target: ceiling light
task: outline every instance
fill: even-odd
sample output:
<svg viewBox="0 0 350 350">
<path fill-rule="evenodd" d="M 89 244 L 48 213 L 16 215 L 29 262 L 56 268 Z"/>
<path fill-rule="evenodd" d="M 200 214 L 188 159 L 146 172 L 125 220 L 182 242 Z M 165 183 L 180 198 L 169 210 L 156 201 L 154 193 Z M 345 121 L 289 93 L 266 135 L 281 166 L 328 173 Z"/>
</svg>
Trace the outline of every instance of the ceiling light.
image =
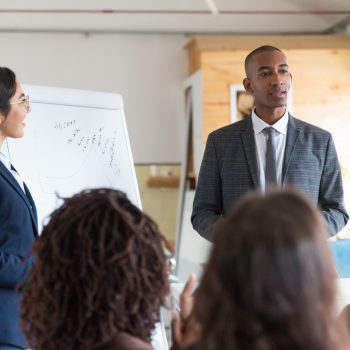
<svg viewBox="0 0 350 350">
<path fill-rule="evenodd" d="M 219 11 L 214 1 L 215 0 L 205 0 L 209 8 L 213 15 L 218 15 L 219 13 Z"/>
</svg>

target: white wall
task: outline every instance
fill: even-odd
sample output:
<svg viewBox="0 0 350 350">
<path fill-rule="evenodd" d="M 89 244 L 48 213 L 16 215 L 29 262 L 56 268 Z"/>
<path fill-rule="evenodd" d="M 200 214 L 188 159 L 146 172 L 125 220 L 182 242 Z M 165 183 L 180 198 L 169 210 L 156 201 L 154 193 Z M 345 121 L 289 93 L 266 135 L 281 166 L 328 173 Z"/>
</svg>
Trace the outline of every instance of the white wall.
<svg viewBox="0 0 350 350">
<path fill-rule="evenodd" d="M 0 65 L 12 67 L 21 83 L 115 92 L 123 94 L 126 118 L 133 155 L 135 163 L 174 163 L 181 162 L 182 154 L 184 126 L 184 105 L 183 82 L 187 74 L 187 56 L 184 46 L 187 39 L 182 35 L 164 35 L 116 34 L 93 34 L 89 35 L 66 33 L 0 33 L 1 56 Z"/>
</svg>

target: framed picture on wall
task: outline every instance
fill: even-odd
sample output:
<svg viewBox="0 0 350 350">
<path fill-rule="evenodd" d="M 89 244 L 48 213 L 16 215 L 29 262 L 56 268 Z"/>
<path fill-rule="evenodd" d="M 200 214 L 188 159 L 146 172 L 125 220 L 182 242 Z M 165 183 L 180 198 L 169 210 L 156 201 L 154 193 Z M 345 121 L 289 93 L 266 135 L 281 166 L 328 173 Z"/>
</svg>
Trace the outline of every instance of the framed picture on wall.
<svg viewBox="0 0 350 350">
<path fill-rule="evenodd" d="M 243 84 L 234 84 L 230 86 L 230 117 L 231 123 L 244 119 L 250 115 L 254 106 L 254 100 L 253 96 L 245 91 Z M 288 94 L 287 107 L 290 113 L 294 112 L 293 111 L 292 96 L 292 89 L 290 89 Z"/>
<path fill-rule="evenodd" d="M 247 117 L 251 115 L 252 109 L 254 105 L 254 100 L 253 96 L 245 91 L 243 84 L 236 84 L 230 86 L 230 109 L 231 123 L 241 120 L 245 119 Z"/>
</svg>

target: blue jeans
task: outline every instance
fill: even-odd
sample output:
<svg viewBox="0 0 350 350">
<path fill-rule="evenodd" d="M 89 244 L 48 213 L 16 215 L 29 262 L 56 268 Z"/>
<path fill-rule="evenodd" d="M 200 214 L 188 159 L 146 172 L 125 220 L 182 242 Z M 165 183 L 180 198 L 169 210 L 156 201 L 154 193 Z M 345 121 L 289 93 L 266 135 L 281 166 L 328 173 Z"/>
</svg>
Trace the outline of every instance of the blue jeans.
<svg viewBox="0 0 350 350">
<path fill-rule="evenodd" d="M 22 350 L 24 349 L 16 346 L 4 344 L 0 344 L 0 350 Z"/>
</svg>

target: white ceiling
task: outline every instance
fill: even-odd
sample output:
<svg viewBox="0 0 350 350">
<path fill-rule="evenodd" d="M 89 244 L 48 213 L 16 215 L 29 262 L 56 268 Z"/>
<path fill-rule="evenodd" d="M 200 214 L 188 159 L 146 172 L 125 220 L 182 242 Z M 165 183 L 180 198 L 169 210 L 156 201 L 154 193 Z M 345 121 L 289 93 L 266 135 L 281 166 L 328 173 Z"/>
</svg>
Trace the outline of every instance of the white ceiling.
<svg viewBox="0 0 350 350">
<path fill-rule="evenodd" d="M 201 33 L 230 33 L 234 34 L 287 33 L 324 33 L 342 31 L 346 24 L 350 22 L 350 0 L 11 0 L 0 0 L 0 31 L 66 31 L 103 32 L 139 32 L 184 33 L 192 34 Z"/>
</svg>

